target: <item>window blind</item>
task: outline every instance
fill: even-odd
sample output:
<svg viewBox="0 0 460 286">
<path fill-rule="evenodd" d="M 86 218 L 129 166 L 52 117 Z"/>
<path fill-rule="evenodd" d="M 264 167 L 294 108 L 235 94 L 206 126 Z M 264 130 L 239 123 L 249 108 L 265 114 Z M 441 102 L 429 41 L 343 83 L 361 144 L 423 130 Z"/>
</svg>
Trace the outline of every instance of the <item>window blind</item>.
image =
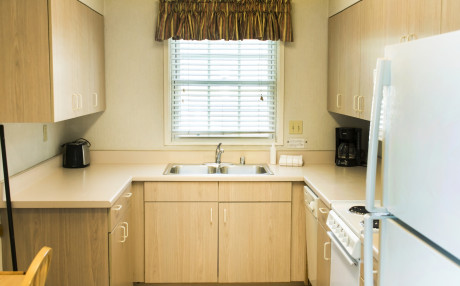
<svg viewBox="0 0 460 286">
<path fill-rule="evenodd" d="M 273 41 L 246 40 L 242 41 L 201 41 L 169 40 L 171 91 L 171 133 L 173 138 L 223 137 L 228 138 L 274 138 L 276 125 L 277 59 L 277 42 Z"/>
</svg>

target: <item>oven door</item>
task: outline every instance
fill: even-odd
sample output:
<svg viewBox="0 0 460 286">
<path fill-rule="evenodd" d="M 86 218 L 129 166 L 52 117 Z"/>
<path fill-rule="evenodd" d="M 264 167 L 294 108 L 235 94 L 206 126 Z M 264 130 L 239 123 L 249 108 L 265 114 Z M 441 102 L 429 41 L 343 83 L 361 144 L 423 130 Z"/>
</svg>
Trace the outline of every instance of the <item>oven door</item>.
<svg viewBox="0 0 460 286">
<path fill-rule="evenodd" d="M 350 256 L 333 233 L 329 231 L 328 235 L 331 239 L 331 261 L 330 284 L 332 286 L 359 286 L 360 272 L 359 262 Z"/>
</svg>

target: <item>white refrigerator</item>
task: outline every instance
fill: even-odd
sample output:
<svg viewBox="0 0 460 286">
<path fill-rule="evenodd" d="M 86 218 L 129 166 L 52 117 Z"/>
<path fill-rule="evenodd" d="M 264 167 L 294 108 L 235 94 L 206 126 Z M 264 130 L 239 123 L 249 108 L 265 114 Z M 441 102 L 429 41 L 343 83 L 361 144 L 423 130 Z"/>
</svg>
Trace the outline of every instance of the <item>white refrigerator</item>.
<svg viewBox="0 0 460 286">
<path fill-rule="evenodd" d="M 367 216 L 365 222 L 364 271 L 365 285 L 373 285 L 372 264 L 372 219 L 380 219 L 379 286 L 396 285 L 444 285 L 460 285 L 460 32 L 453 32 L 401 44 L 385 47 L 385 58 L 378 60 L 377 64 L 369 141 L 368 164 L 366 183 L 366 209 L 372 213 Z M 375 207 L 375 183 L 379 129 L 382 140 L 382 174 L 383 190 L 381 207 Z"/>
</svg>

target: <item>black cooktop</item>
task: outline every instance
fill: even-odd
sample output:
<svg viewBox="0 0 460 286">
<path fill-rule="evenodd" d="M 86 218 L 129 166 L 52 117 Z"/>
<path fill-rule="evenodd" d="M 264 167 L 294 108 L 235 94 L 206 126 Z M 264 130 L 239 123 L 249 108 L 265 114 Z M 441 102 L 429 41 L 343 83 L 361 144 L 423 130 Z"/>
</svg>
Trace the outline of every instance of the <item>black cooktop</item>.
<svg viewBox="0 0 460 286">
<path fill-rule="evenodd" d="M 369 213 L 365 208 L 365 206 L 357 205 L 359 206 L 352 206 L 349 210 L 350 213 L 358 214 L 360 215 L 364 215 L 368 213 Z M 373 227 L 374 229 L 378 229 L 379 227 L 379 220 L 374 220 L 373 223 Z M 363 222 L 362 220 L 361 225 L 364 225 L 364 221 Z"/>
</svg>

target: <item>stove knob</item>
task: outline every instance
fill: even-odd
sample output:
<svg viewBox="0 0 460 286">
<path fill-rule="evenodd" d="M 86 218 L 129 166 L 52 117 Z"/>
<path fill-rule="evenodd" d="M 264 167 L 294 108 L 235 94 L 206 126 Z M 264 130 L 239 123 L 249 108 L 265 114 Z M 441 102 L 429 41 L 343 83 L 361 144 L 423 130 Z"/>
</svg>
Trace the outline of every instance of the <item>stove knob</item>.
<svg viewBox="0 0 460 286">
<path fill-rule="evenodd" d="M 342 239 L 342 243 L 346 246 L 348 246 L 349 242 L 348 236 L 344 236 Z"/>
</svg>

